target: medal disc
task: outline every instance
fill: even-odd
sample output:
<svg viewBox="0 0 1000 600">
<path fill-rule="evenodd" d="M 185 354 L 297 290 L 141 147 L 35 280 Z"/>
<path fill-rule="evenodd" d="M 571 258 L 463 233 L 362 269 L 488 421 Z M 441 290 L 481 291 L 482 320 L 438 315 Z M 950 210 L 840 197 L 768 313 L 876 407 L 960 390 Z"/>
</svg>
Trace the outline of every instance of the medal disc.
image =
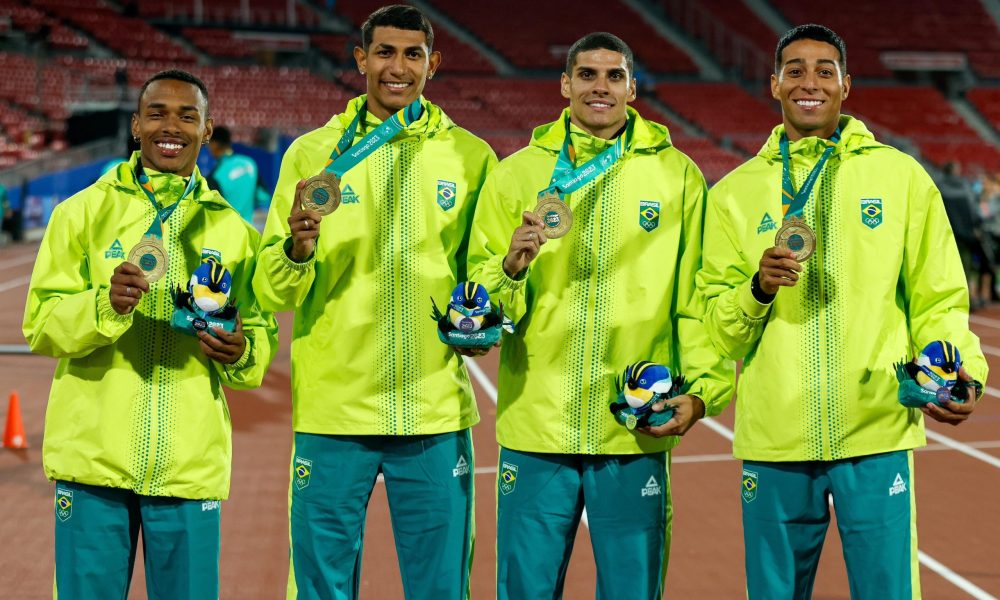
<svg viewBox="0 0 1000 600">
<path fill-rule="evenodd" d="M 341 200 L 341 193 L 339 185 L 339 179 L 332 173 L 325 171 L 306 180 L 302 193 L 302 208 L 308 210 L 313 210 L 324 216 L 333 212 L 339 207 Z"/>
<path fill-rule="evenodd" d="M 634 414 L 630 414 L 626 416 L 626 420 L 625 425 L 628 430 L 633 430 L 636 428 L 638 419 Z"/>
<path fill-rule="evenodd" d="M 165 275 L 168 264 L 168 256 L 162 242 L 158 237 L 148 235 L 143 237 L 137 245 L 132 248 L 129 254 L 128 261 L 140 268 L 145 279 L 151 283 L 159 280 Z"/>
<path fill-rule="evenodd" d="M 572 226 L 572 212 L 569 206 L 553 192 L 548 192 L 540 197 L 536 206 L 534 213 L 541 218 L 545 227 L 544 231 L 547 238 L 551 239 L 562 237 L 568 233 Z"/>
<path fill-rule="evenodd" d="M 785 220 L 777 232 L 775 238 L 775 245 L 780 248 L 789 249 L 794 253 L 796 261 L 803 262 L 809 259 L 815 251 L 816 245 L 816 236 L 812 229 L 807 225 L 803 219 L 796 217 L 792 217 Z"/>
</svg>

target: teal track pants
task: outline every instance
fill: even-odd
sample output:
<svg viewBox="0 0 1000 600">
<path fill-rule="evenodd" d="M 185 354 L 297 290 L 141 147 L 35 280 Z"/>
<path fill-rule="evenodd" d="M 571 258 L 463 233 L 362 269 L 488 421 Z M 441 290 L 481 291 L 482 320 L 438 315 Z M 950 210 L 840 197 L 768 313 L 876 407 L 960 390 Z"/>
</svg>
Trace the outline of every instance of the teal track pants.
<svg viewBox="0 0 1000 600">
<path fill-rule="evenodd" d="M 55 575 L 54 598 L 81 600 L 125 599 L 128 593 L 140 529 L 142 533 L 147 595 L 150 600 L 215 599 L 219 598 L 220 502 L 161 497 L 140 496 L 129 490 L 94 486 L 58 481 L 56 485 L 55 510 Z"/>
<path fill-rule="evenodd" d="M 907 600 L 920 598 L 912 451 L 900 451 L 841 460 L 782 463 L 743 461 L 742 498 L 748 596 L 750 600 L 788 599 L 807 599 L 811 597 L 819 558 L 831 517 L 828 498 L 832 498 L 849 579 L 852 600 Z"/>
<path fill-rule="evenodd" d="M 454 600 L 468 597 L 474 539 L 473 452 L 470 429 L 455 432 L 420 436 L 354 436 L 296 433 L 291 478 L 290 521 L 292 559 L 288 589 L 288 599 L 352 600 L 358 597 L 366 510 L 378 473 L 383 474 L 405 596 L 409 599 Z"/>
<path fill-rule="evenodd" d="M 497 596 L 499 600 L 527 600 L 562 598 L 567 568 L 582 514 L 586 510 L 597 570 L 596 596 L 599 600 L 618 599 L 639 600 L 661 598 L 669 553 L 672 512 L 670 496 L 669 455 L 665 452 L 641 455 L 568 455 L 521 452 L 501 447 L 497 482 Z"/>
</svg>

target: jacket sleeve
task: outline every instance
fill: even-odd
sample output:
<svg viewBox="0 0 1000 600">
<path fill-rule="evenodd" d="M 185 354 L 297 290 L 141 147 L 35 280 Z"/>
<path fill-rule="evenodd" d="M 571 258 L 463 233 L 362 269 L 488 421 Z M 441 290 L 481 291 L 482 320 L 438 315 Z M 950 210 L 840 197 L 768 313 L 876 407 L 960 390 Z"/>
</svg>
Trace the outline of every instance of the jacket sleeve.
<svg viewBox="0 0 1000 600">
<path fill-rule="evenodd" d="M 467 186 L 469 184 L 472 203 L 471 209 L 467 210 L 465 219 L 464 238 L 456 252 L 455 261 L 457 272 L 458 282 L 465 281 L 477 281 L 470 276 L 469 263 L 468 259 L 474 219 L 487 177 L 494 169 L 498 163 L 496 155 L 490 147 L 483 142 L 486 150 L 483 154 L 483 162 L 474 166 L 466 177 L 476 177 L 467 181 Z M 493 292 L 487 288 L 490 293 Z"/>
<path fill-rule="evenodd" d="M 732 199 L 723 183 L 713 188 L 708 195 L 702 260 L 703 264 L 697 275 L 698 288 L 705 306 L 704 321 L 712 343 L 723 356 L 735 360 L 743 359 L 756 344 L 762 335 L 771 305 L 759 303 L 750 292 L 750 283 L 759 263 L 759 258 L 745 255 L 728 209 Z"/>
<path fill-rule="evenodd" d="M 988 365 L 982 351 L 979 339 L 969 328 L 969 296 L 967 284 L 954 236 L 946 214 L 940 193 L 924 170 L 915 164 L 916 173 L 908 204 L 910 212 L 908 216 L 902 275 L 910 338 L 916 353 L 933 340 L 949 340 L 959 349 L 964 367 L 971 376 L 985 385 L 988 372 Z"/>
<path fill-rule="evenodd" d="M 273 314 L 262 309 L 252 290 L 251 276 L 255 270 L 255 251 L 258 241 L 258 233 L 248 226 L 249 233 L 248 248 L 246 255 L 239 265 L 234 268 L 233 280 L 239 282 L 238 288 L 234 290 L 232 296 L 238 304 L 246 343 L 244 354 L 235 363 L 226 365 L 215 361 L 210 361 L 225 386 L 235 389 L 249 389 L 259 387 L 278 348 L 277 324 Z"/>
<path fill-rule="evenodd" d="M 314 174 L 304 174 L 304 170 L 298 161 L 298 142 L 291 145 L 283 158 L 260 246 L 253 278 L 253 291 L 262 309 L 273 312 L 293 310 L 303 303 L 311 288 L 315 277 L 315 254 L 303 263 L 297 263 L 288 256 L 291 246 L 290 228 L 287 221 L 294 200 L 296 187 L 299 181 Z"/>
<path fill-rule="evenodd" d="M 503 302 L 505 315 L 516 323 L 526 314 L 525 288 L 531 266 L 515 279 L 508 276 L 503 269 L 503 262 L 509 248 L 513 231 L 520 225 L 522 212 L 516 193 L 518 186 L 503 174 L 508 170 L 501 167 L 492 171 L 487 177 L 479 196 L 472 228 L 468 254 L 468 266 L 469 280 L 477 282 L 486 288 L 494 302 Z"/>
<path fill-rule="evenodd" d="M 134 314 L 120 315 L 111 307 L 109 295 L 110 282 L 95 282 L 90 279 L 88 250 L 81 241 L 85 218 L 84 214 L 70 214 L 70 208 L 81 205 L 67 201 L 54 210 L 40 246 L 30 281 L 22 327 L 23 333 L 32 352 L 58 358 L 84 357 L 98 348 L 115 343 L 132 325 Z"/>
<path fill-rule="evenodd" d="M 734 363 L 721 357 L 712 344 L 703 320 L 705 302 L 696 289 L 695 277 L 702 263 L 702 248 L 705 214 L 706 185 L 703 176 L 692 162 L 686 172 L 683 211 L 682 235 L 676 275 L 677 282 L 674 301 L 677 311 L 674 324 L 676 356 L 680 357 L 681 372 L 691 382 L 688 392 L 701 398 L 705 405 L 706 416 L 719 415 L 728 404 L 733 394 L 735 374 Z"/>
</svg>

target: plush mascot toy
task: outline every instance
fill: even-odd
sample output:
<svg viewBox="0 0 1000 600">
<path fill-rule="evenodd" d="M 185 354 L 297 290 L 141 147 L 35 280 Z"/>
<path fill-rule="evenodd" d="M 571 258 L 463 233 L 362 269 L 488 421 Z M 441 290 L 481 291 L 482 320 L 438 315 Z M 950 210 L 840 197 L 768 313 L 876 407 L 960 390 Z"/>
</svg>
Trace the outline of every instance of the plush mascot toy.
<svg viewBox="0 0 1000 600">
<path fill-rule="evenodd" d="M 196 335 L 197 331 L 208 331 L 212 333 L 213 328 L 217 327 L 229 332 L 235 331 L 238 309 L 229 302 L 232 280 L 231 274 L 216 258 L 211 256 L 204 259 L 191 276 L 186 291 L 176 288 L 172 293 L 174 301 L 174 310 L 170 325 L 175 329 L 190 335 Z"/>
<path fill-rule="evenodd" d="M 431 297 L 433 310 L 431 317 L 438 324 L 437 328 L 439 339 L 447 345 L 468 348 L 487 348 L 499 343 L 503 331 L 514 333 L 513 322 L 503 315 L 503 306 L 495 307 L 491 304 L 489 295 L 484 287 L 474 282 L 459 283 L 454 289 L 446 310 L 443 314 Z"/>
<path fill-rule="evenodd" d="M 666 406 L 662 412 L 653 412 L 652 407 L 656 402 L 678 396 L 684 384 L 684 376 L 672 377 L 668 368 L 663 365 L 646 361 L 640 361 L 625 368 L 620 378 L 616 377 L 615 383 L 618 397 L 610 406 L 610 410 L 620 424 L 624 425 L 630 430 L 641 427 L 662 425 L 671 419 L 676 411 Z"/>
<path fill-rule="evenodd" d="M 950 400 L 960 403 L 965 402 L 966 391 L 971 384 L 978 398 L 982 385 L 977 382 L 967 383 L 958 377 L 962 364 L 961 356 L 957 347 L 947 341 L 933 341 L 927 345 L 913 361 L 895 364 L 899 385 L 898 400 L 903 405 L 912 408 L 920 408 L 929 403 L 943 405 Z"/>
</svg>

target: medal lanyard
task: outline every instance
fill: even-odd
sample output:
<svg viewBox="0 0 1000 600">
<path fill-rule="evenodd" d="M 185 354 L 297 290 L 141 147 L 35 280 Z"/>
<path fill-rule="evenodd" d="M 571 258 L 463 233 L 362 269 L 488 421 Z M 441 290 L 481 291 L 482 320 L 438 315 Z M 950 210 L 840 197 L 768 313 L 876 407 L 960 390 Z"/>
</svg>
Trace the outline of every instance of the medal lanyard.
<svg viewBox="0 0 1000 600">
<path fill-rule="evenodd" d="M 789 141 L 786 134 L 782 133 L 780 140 L 780 148 L 783 166 L 782 179 L 782 202 L 783 214 L 784 218 L 801 217 L 806 203 L 816 182 L 826 163 L 840 139 L 840 130 L 839 126 L 829 140 L 825 140 L 827 146 L 822 155 L 804 182 L 800 190 L 796 193 L 792 180 L 790 170 Z"/>
<path fill-rule="evenodd" d="M 144 192 L 152 204 L 157 215 L 145 235 L 162 238 L 162 224 L 165 223 L 178 206 L 183 199 L 192 192 L 196 183 L 196 179 L 193 172 L 191 175 L 182 194 L 178 200 L 169 206 L 163 208 L 159 208 L 153 188 L 151 180 L 145 172 L 139 159 L 137 161 L 135 173 L 140 187 Z"/>
<path fill-rule="evenodd" d="M 574 170 L 575 160 L 575 150 L 571 142 L 570 121 L 568 115 L 565 121 L 565 137 L 563 146 L 557 160 L 556 164 L 549 186 L 538 195 L 541 195 L 551 192 L 558 194 L 561 198 L 576 191 L 597 178 L 613 166 L 624 154 L 632 137 L 634 118 L 630 118 L 626 125 L 626 132 L 616 138 L 613 145 L 579 167 Z"/>
<path fill-rule="evenodd" d="M 358 129 L 366 113 L 367 103 L 364 104 L 345 131 L 329 158 L 324 170 L 332 173 L 339 178 L 350 169 L 362 162 L 365 158 L 390 140 L 398 133 L 420 118 L 423 113 L 423 107 L 418 97 L 414 102 L 398 111 L 370 132 L 357 144 L 353 143 Z"/>
</svg>

